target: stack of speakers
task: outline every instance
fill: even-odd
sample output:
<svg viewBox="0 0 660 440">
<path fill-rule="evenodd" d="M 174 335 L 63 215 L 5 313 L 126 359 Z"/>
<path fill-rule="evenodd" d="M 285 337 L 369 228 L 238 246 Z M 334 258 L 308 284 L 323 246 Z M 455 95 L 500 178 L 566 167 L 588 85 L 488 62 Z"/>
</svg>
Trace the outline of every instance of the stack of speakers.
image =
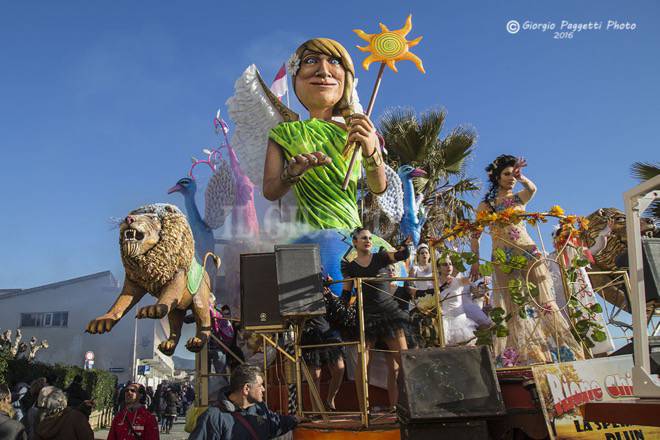
<svg viewBox="0 0 660 440">
<path fill-rule="evenodd" d="M 474 440 L 489 439 L 486 420 L 505 415 L 504 404 L 489 348 L 484 346 L 478 347 L 465 347 L 431 348 L 402 351 L 399 381 L 399 402 L 397 409 L 401 425 L 401 440 L 411 439 L 420 440 L 444 438 L 455 440 Z"/>
<path fill-rule="evenodd" d="M 265 253 L 241 254 L 240 259 L 241 303 L 241 319 L 243 327 L 248 330 L 274 331 L 283 330 L 288 326 L 288 321 L 292 319 L 313 317 L 325 314 L 325 306 L 320 261 L 319 246 L 315 244 L 294 244 L 292 245 L 275 245 L 274 252 Z"/>
</svg>

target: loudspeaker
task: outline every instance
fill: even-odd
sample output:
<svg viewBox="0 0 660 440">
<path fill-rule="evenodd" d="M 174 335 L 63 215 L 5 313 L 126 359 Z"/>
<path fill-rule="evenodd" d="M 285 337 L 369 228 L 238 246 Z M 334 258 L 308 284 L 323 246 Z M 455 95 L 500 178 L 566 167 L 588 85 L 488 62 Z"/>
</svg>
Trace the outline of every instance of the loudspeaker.
<svg viewBox="0 0 660 440">
<path fill-rule="evenodd" d="M 505 408 L 489 347 L 479 347 L 461 347 L 431 348 L 402 351 L 399 381 L 399 396 L 398 413 L 403 423 L 414 423 L 439 421 L 443 422 L 469 418 L 481 418 L 505 415 Z"/>
<path fill-rule="evenodd" d="M 275 253 L 270 253 L 240 254 L 241 318 L 241 325 L 247 330 L 283 330 L 285 325 L 280 312 L 279 303 Z"/>
<path fill-rule="evenodd" d="M 323 298 L 323 289 L 320 262 L 319 244 L 292 244 L 290 245 L 276 245 L 275 249 L 280 313 L 285 317 L 310 317 L 325 315 L 325 302 Z"/>
<path fill-rule="evenodd" d="M 489 438 L 487 423 L 482 420 L 473 420 L 457 423 L 436 422 L 434 423 L 420 423 L 408 424 L 404 423 L 400 425 L 400 436 L 401 440 L 436 440 L 444 438 L 454 440 L 483 440 Z"/>
</svg>

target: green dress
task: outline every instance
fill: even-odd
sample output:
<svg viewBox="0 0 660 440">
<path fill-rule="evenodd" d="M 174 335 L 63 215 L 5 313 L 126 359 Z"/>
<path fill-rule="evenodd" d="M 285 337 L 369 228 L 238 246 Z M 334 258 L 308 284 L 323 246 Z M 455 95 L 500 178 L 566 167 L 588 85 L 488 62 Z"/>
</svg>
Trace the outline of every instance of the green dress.
<svg viewBox="0 0 660 440">
<path fill-rule="evenodd" d="M 282 147 L 285 159 L 289 160 L 295 155 L 320 151 L 324 153 L 332 159 L 332 164 L 311 168 L 305 172 L 300 181 L 293 186 L 298 205 L 297 219 L 317 229 L 328 229 L 332 228 L 352 230 L 361 224 L 357 203 L 357 182 L 360 176 L 360 156 L 359 154 L 350 179 L 348 189 L 344 192 L 340 187 L 348 169 L 348 161 L 342 155 L 347 137 L 347 132 L 333 123 L 314 118 L 304 121 L 284 122 L 269 131 L 269 137 Z"/>
</svg>

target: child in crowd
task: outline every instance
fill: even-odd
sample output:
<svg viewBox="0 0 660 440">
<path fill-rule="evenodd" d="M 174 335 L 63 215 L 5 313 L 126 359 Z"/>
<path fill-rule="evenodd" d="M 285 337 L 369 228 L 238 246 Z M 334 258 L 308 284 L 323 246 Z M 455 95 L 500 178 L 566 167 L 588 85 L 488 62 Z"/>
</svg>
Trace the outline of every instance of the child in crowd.
<svg viewBox="0 0 660 440">
<path fill-rule="evenodd" d="M 416 277 L 420 278 L 425 277 L 432 277 L 431 256 L 428 244 L 420 244 L 417 249 L 416 256 L 416 261 L 410 271 L 410 277 Z M 434 292 L 433 281 L 416 280 L 411 282 L 411 288 L 413 297 L 418 299 L 426 295 L 432 295 Z"/>
</svg>

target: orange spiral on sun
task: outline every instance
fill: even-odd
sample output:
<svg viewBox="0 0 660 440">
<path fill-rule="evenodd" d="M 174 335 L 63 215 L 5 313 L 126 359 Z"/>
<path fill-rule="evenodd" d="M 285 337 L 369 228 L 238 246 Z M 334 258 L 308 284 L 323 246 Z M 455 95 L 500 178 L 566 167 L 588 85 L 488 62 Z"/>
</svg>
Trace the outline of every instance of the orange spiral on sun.
<svg viewBox="0 0 660 440">
<path fill-rule="evenodd" d="M 369 56 L 364 60 L 362 64 L 366 71 L 369 69 L 369 65 L 374 62 L 383 62 L 395 72 L 397 72 L 396 61 L 407 60 L 412 61 L 421 72 L 425 73 L 421 58 L 410 52 L 410 48 L 418 44 L 421 40 L 422 36 L 410 41 L 405 38 L 412 28 L 412 15 L 409 15 L 405 23 L 404 27 L 398 30 L 390 31 L 384 24 L 379 23 L 382 32 L 377 34 L 368 34 L 361 30 L 357 29 L 353 31 L 361 38 L 370 44 L 366 47 L 357 46 L 358 49 L 364 52 L 371 52 Z"/>
</svg>

